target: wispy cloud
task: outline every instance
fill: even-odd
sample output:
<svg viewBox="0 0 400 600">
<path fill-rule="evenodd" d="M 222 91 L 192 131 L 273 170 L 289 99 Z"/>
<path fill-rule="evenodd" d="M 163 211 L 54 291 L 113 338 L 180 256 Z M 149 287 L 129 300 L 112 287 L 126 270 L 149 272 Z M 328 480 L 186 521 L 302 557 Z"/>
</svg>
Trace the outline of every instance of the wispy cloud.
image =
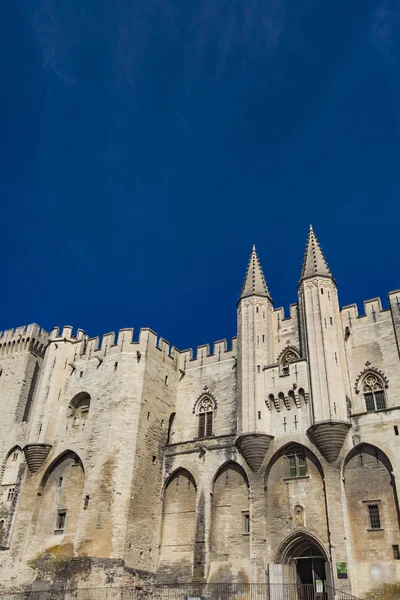
<svg viewBox="0 0 400 600">
<path fill-rule="evenodd" d="M 373 14 L 371 24 L 371 37 L 373 42 L 384 59 L 393 65 L 400 66 L 400 12 L 397 0 L 383 0 Z"/>
</svg>

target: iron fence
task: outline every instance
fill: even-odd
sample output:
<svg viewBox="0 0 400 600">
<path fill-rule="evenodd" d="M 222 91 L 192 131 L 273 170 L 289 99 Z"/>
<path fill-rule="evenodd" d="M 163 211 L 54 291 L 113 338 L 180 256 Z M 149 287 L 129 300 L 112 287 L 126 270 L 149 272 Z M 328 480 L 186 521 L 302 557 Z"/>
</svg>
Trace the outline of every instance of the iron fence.
<svg viewBox="0 0 400 600">
<path fill-rule="evenodd" d="M 0 600 L 156 600 L 361 600 L 354 596 L 330 587 L 325 584 L 320 588 L 316 588 L 313 584 L 307 584 L 229 583 L 192 583 L 188 584 L 180 584 L 152 585 L 129 587 L 85 588 L 77 588 L 71 589 L 53 587 L 47 590 L 16 593 L 0 592 Z"/>
</svg>

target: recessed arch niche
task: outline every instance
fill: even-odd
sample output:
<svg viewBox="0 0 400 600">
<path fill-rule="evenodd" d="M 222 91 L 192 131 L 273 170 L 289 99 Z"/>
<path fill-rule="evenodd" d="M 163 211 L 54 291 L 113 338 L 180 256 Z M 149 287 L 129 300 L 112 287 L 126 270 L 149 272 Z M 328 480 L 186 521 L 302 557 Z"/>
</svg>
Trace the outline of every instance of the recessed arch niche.
<svg viewBox="0 0 400 600">
<path fill-rule="evenodd" d="M 393 561 L 393 545 L 398 544 L 400 535 L 399 524 L 399 506 L 391 462 L 385 453 L 377 447 L 367 443 L 354 447 L 347 456 L 344 463 L 343 477 L 354 559 L 361 562 L 388 561 Z M 374 507 L 373 512 L 378 515 L 379 522 L 371 522 L 371 511 L 370 507 Z"/>
<path fill-rule="evenodd" d="M 212 494 L 212 522 L 211 545 L 211 564 L 209 582 L 247 582 L 249 577 L 250 527 L 249 502 L 249 485 L 245 471 L 240 465 L 234 462 L 229 462 L 221 467 L 214 478 Z"/>
<path fill-rule="evenodd" d="M 77 531 L 79 518 L 83 507 L 83 493 L 85 481 L 85 475 L 82 461 L 75 452 L 68 450 L 55 459 L 48 468 L 42 480 L 39 493 L 40 500 L 36 520 L 36 541 L 41 546 L 60 544 L 69 544 L 73 545 Z"/>
<path fill-rule="evenodd" d="M 289 443 L 275 453 L 267 466 L 265 480 L 265 494 L 267 521 L 266 520 L 267 539 L 271 540 L 270 555 L 270 560 L 274 561 L 279 548 L 285 539 L 292 535 L 298 535 L 296 530 L 300 529 L 305 536 L 309 535 L 321 540 L 322 544 L 328 545 L 328 531 L 325 505 L 324 478 L 322 467 L 318 459 L 310 449 L 301 444 Z M 296 518 L 299 512 L 299 507 L 302 507 L 301 518 Z"/>
<path fill-rule="evenodd" d="M 164 490 L 162 520 L 162 536 L 158 579 L 162 582 L 184 582 L 191 581 L 193 569 L 194 546 L 195 540 L 196 508 L 197 490 L 194 478 L 186 469 L 180 468 L 172 474 L 165 486 Z"/>
</svg>

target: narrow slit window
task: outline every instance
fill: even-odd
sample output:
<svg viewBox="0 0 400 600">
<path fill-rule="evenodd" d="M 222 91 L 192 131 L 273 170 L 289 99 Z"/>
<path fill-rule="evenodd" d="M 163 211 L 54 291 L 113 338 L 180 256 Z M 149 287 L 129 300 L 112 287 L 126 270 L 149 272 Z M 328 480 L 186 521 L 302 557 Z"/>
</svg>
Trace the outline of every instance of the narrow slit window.
<svg viewBox="0 0 400 600">
<path fill-rule="evenodd" d="M 397 425 L 395 425 L 394 428 L 394 433 L 397 437 L 399 434 L 399 430 Z"/>
<path fill-rule="evenodd" d="M 206 415 L 205 413 L 201 413 L 199 416 L 199 425 L 198 436 L 200 437 L 204 437 L 205 435 L 205 423 Z"/>
<path fill-rule="evenodd" d="M 393 552 L 393 556 L 394 560 L 400 560 L 400 552 L 399 545 L 394 545 L 392 546 Z"/>
<path fill-rule="evenodd" d="M 56 529 L 60 531 L 63 531 L 65 527 L 66 517 L 66 510 L 58 510 L 57 516 Z"/>
<path fill-rule="evenodd" d="M 244 532 L 245 534 L 249 534 L 250 532 L 250 516 L 248 511 L 244 511 L 246 512 L 243 512 L 244 524 Z"/>
<path fill-rule="evenodd" d="M 299 455 L 298 458 L 298 464 L 299 472 L 299 476 L 305 476 L 306 474 L 306 467 L 305 456 L 303 455 Z"/>
<path fill-rule="evenodd" d="M 289 477 L 296 477 L 297 475 L 296 458 L 294 455 L 288 457 L 289 465 Z"/>
<path fill-rule="evenodd" d="M 211 436 L 213 432 L 212 433 L 213 419 L 213 414 L 212 412 L 208 412 L 207 414 L 206 425 L 206 436 Z"/>
</svg>

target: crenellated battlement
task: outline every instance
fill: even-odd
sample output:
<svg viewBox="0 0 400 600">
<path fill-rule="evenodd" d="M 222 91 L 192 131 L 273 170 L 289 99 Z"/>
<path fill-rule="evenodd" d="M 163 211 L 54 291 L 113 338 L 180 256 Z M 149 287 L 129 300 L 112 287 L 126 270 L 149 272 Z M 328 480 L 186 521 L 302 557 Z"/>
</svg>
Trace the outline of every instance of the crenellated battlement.
<svg viewBox="0 0 400 600">
<path fill-rule="evenodd" d="M 14 329 L 10 329 L 0 333 L 0 358 L 14 353 L 27 351 L 42 357 L 49 342 L 49 334 L 37 324 L 31 324 L 27 326 L 22 326 Z"/>
<path fill-rule="evenodd" d="M 352 326 L 360 323 L 365 324 L 369 322 L 373 323 L 392 318 L 391 317 L 390 312 L 396 305 L 399 311 L 400 309 L 400 291 L 396 291 L 388 293 L 389 304 L 389 308 L 383 308 L 382 301 L 380 297 L 370 299 L 363 301 L 363 314 L 359 313 L 357 304 L 347 305 L 341 308 L 341 313 L 343 324 L 346 326 Z"/>
<path fill-rule="evenodd" d="M 168 361 L 175 362 L 175 367 L 182 370 L 215 363 L 225 360 L 236 358 L 237 346 L 237 337 L 232 339 L 231 348 L 228 348 L 228 343 L 226 339 L 214 342 L 212 352 L 209 344 L 198 346 L 195 350 L 191 349 L 181 351 L 172 345 L 149 328 L 140 328 L 137 340 L 134 336 L 134 328 L 126 328 L 119 330 L 117 335 L 113 332 L 106 333 L 101 338 L 97 336 L 89 338 L 82 329 L 78 329 L 75 336 L 72 326 L 64 326 L 61 330 L 57 327 L 52 330 L 50 337 L 50 343 L 66 343 L 77 344 L 74 360 L 89 360 L 95 357 L 102 360 L 109 354 L 117 354 L 121 352 L 127 352 L 138 353 L 139 357 L 149 349 L 158 351 L 163 362 Z"/>
<path fill-rule="evenodd" d="M 74 353 L 74 360 L 88 360 L 96 358 L 102 361 L 106 355 L 130 352 L 137 353 L 139 357 L 148 350 L 152 348 L 160 352 L 163 361 L 168 360 L 173 361 L 179 350 L 170 345 L 165 339 L 160 337 L 150 329 L 146 328 L 140 329 L 138 339 L 134 339 L 134 328 L 125 328 L 118 331 L 117 335 L 113 332 L 106 333 L 100 338 L 99 336 L 91 337 L 87 336 L 83 330 L 78 329 L 75 336 L 72 326 L 64 326 L 61 330 L 57 327 L 53 329 L 50 335 L 50 342 L 55 344 L 66 343 L 76 345 L 76 349 Z"/>
<path fill-rule="evenodd" d="M 178 367 L 183 371 L 208 365 L 231 359 L 237 360 L 237 339 L 235 336 L 232 340 L 231 349 L 228 348 L 228 344 L 226 339 L 215 341 L 213 348 L 213 352 L 211 352 L 209 344 L 201 345 L 197 347 L 195 353 L 192 348 L 182 351 L 177 351 L 178 355 Z"/>
<path fill-rule="evenodd" d="M 293 319 L 297 320 L 297 311 L 298 303 L 292 303 L 289 307 L 289 316 L 286 316 L 284 307 L 279 307 L 274 309 L 273 313 L 273 317 L 278 321 L 278 320 L 281 322 L 285 321 L 285 325 L 286 325 L 290 324 L 288 322 Z"/>
</svg>

